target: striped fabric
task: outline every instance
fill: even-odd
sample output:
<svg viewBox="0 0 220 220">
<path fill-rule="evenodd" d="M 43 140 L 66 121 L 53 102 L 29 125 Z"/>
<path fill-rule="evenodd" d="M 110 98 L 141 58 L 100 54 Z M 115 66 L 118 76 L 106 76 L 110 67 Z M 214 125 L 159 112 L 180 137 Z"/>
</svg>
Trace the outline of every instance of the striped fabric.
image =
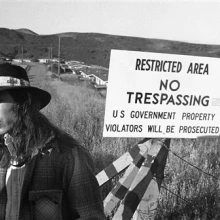
<svg viewBox="0 0 220 220">
<path fill-rule="evenodd" d="M 100 186 L 101 186 L 105 183 L 111 179 L 119 173 L 128 167 L 133 161 L 140 151 L 139 144 L 141 144 L 149 140 L 149 139 L 150 138 L 142 140 L 138 145 L 136 145 L 128 152 L 127 152 L 111 164 L 106 168 L 96 175 L 96 177 Z"/>
<path fill-rule="evenodd" d="M 153 148 L 157 149 L 158 153 L 155 155 L 155 159 L 150 160 L 146 160 L 143 164 L 135 178 L 129 190 L 125 196 L 115 215 L 114 216 L 113 220 L 122 219 L 131 219 L 146 190 L 148 186 L 160 164 L 163 158 L 165 153 L 164 148 L 166 148 L 159 143 L 157 145 L 155 144 L 154 143 Z"/>
<path fill-rule="evenodd" d="M 155 216 L 157 208 L 159 195 L 160 195 L 160 190 L 163 178 L 164 178 L 164 171 L 168 155 L 170 144 L 171 139 L 163 139 L 165 140 L 161 140 L 160 144 L 165 147 L 163 147 L 162 151 L 163 150 L 162 154 L 164 154 L 163 158 L 160 162 L 153 179 L 150 182 L 142 198 L 133 216 L 133 219 L 144 219 L 153 220 Z"/>
<path fill-rule="evenodd" d="M 139 152 L 134 159 L 132 163 L 127 169 L 125 173 L 105 199 L 104 202 L 104 208 L 107 215 L 110 215 L 112 211 L 117 205 L 120 200 L 124 198 L 125 195 L 129 189 L 142 164 L 146 159 L 150 160 L 152 156 L 148 155 L 148 152 L 150 145 L 149 141 L 145 143 L 137 145 L 138 146 L 140 151 Z"/>
<path fill-rule="evenodd" d="M 151 181 L 157 170 L 161 170 L 163 172 L 167 155 L 167 149 L 162 145 L 165 139 L 159 141 L 155 139 L 145 139 L 137 145 L 136 145 L 128 152 L 115 161 L 108 167 L 96 176 L 100 185 L 109 180 L 115 176 L 120 172 L 125 169 L 126 170 L 123 176 L 104 200 L 104 207 L 106 215 L 108 216 L 115 211 L 116 207 L 118 208 L 113 218 L 113 220 L 119 219 L 123 220 L 131 219 L 134 214 L 146 191 Z M 137 212 L 135 216 L 138 216 Z M 121 203 L 119 206 L 119 201 Z"/>
<path fill-rule="evenodd" d="M 111 164 L 106 168 L 96 175 L 96 177 L 100 186 L 104 185 L 103 184 L 111 179 L 119 173 L 125 169 L 131 164 L 133 160 L 137 155 L 138 154 L 140 149 L 139 149 L 138 145 L 136 145 L 128 152 L 127 152 Z"/>
</svg>

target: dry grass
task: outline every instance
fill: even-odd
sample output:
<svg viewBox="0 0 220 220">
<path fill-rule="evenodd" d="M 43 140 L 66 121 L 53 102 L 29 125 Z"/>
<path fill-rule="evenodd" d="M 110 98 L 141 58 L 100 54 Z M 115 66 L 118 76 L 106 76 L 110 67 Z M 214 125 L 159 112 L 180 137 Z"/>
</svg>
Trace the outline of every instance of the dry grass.
<svg viewBox="0 0 220 220">
<path fill-rule="evenodd" d="M 96 91 L 85 86 L 85 84 L 77 85 L 70 85 L 54 78 L 44 85 L 44 88 L 52 94 L 52 98 L 51 102 L 42 112 L 56 125 L 61 128 L 62 128 L 74 137 L 84 146 L 90 151 L 93 156 L 95 163 L 97 173 L 121 155 L 136 143 L 135 139 L 119 138 L 103 138 L 102 134 L 104 121 L 105 99 Z"/>
<path fill-rule="evenodd" d="M 50 81 L 45 83 L 44 88 L 50 92 L 53 98 L 50 104 L 44 109 L 44 113 L 58 126 L 61 127 L 76 138 L 83 145 L 88 148 L 93 156 L 97 173 L 129 149 L 140 140 L 136 139 L 122 138 L 102 138 L 105 104 L 105 100 L 95 91 L 82 84 L 69 85 L 63 82 L 55 80 Z M 162 185 L 166 188 L 161 188 L 161 192 L 158 205 L 157 213 L 155 219 L 160 220 L 216 220 L 220 219 L 219 180 L 208 175 L 189 165 L 170 152 L 168 158 L 165 170 L 165 178 Z M 218 178 L 220 173 L 220 159 L 219 139 L 192 140 L 184 139 L 172 139 L 171 146 L 171 150 L 181 157 L 197 167 Z"/>
<path fill-rule="evenodd" d="M 171 148 L 173 152 L 196 167 L 193 167 L 177 157 L 172 153 L 170 153 L 165 171 L 165 178 L 162 185 L 167 189 L 162 188 L 159 203 L 157 215 L 156 219 L 159 220 L 171 219 L 182 220 L 197 220 L 220 219 L 219 182 L 218 178 L 220 173 L 220 159 L 219 139 L 190 140 L 179 139 L 173 140 Z M 201 168 L 204 172 L 200 171 Z"/>
</svg>

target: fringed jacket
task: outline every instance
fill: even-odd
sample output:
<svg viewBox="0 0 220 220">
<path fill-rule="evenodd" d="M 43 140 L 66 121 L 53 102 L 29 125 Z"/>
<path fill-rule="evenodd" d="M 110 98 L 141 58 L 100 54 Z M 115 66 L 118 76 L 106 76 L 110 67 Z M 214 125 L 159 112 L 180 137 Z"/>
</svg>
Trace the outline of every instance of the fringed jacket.
<svg viewBox="0 0 220 220">
<path fill-rule="evenodd" d="M 61 143 L 55 138 L 33 154 L 31 158 L 26 165 L 27 167 L 21 192 L 19 216 L 19 220 L 68 220 L 72 219 L 93 220 L 101 220 L 105 219 L 103 208 L 103 202 L 100 193 L 99 185 L 93 172 L 93 162 L 88 152 L 83 147 L 79 146 L 75 140 L 70 138 Z M 7 168 L 0 168 L 0 219 L 3 220 L 5 219 L 7 197 L 6 188 L 6 178 Z"/>
</svg>

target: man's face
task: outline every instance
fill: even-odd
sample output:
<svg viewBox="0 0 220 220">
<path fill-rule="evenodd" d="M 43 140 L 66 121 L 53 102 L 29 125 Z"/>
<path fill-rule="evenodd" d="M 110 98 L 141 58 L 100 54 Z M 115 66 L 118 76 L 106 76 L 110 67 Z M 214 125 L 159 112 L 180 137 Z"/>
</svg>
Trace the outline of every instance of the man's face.
<svg viewBox="0 0 220 220">
<path fill-rule="evenodd" d="M 12 128 L 15 121 L 15 115 L 13 111 L 13 107 L 15 103 L 15 102 L 11 95 L 6 91 L 1 91 L 0 94 L 0 135 L 4 135 L 4 134 L 9 132 Z"/>
</svg>

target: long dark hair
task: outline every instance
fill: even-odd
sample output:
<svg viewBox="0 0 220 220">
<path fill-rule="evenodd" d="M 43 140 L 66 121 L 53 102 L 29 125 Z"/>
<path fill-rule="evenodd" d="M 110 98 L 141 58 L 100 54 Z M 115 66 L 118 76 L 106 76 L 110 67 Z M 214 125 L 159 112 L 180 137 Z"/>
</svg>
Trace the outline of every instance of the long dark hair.
<svg viewBox="0 0 220 220">
<path fill-rule="evenodd" d="M 64 135 L 68 138 L 72 138 L 68 134 L 63 131 L 59 129 L 48 120 L 40 111 L 40 104 L 34 101 L 31 93 L 22 90 L 18 92 L 14 90 L 9 90 L 10 95 L 12 96 L 16 103 L 13 108 L 16 120 L 10 133 L 13 138 L 13 142 L 18 156 L 22 155 L 23 157 L 28 158 L 34 151 L 38 150 L 44 146 L 53 135 L 56 139 L 57 138 Z M 11 157 L 7 148 L 3 142 L 3 137 L 1 137 L 0 165 L 0 166 L 4 167 L 9 165 Z"/>
</svg>

